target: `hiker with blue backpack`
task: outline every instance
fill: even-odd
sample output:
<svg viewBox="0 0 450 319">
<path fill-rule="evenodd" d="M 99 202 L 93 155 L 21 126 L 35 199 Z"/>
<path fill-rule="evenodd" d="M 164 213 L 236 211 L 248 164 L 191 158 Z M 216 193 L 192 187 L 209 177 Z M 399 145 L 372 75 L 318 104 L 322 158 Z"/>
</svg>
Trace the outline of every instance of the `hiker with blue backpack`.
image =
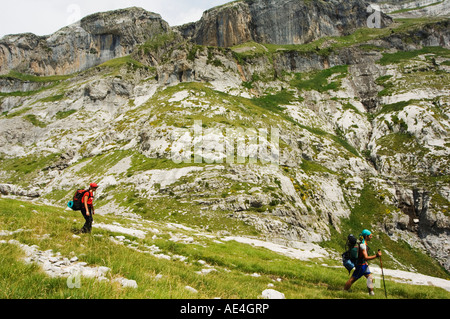
<svg viewBox="0 0 450 319">
<path fill-rule="evenodd" d="M 372 234 L 368 229 L 364 229 L 360 235 L 358 240 L 351 244 L 350 250 L 343 254 L 344 260 L 344 266 L 350 271 L 354 266 L 355 269 L 352 275 L 345 285 L 344 290 L 348 291 L 351 287 L 357 280 L 363 276 L 367 277 L 367 284 L 369 295 L 374 295 L 374 290 L 373 279 L 367 261 L 372 260 L 377 258 L 381 258 L 381 251 L 379 250 L 375 255 L 369 256 L 367 242 L 371 241 L 372 237 Z M 349 238 L 350 242 L 352 238 L 350 238 L 351 234 Z"/>
</svg>

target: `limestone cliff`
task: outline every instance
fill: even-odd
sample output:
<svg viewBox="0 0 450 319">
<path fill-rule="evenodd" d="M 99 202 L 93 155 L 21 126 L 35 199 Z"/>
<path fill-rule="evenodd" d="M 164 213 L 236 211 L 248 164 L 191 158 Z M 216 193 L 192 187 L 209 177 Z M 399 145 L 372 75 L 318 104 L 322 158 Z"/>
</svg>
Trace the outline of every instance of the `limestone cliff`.
<svg viewBox="0 0 450 319">
<path fill-rule="evenodd" d="M 228 47 L 251 41 L 262 43 L 283 44 L 300 44 L 309 42 L 325 36 L 338 36 L 347 34 L 358 28 L 367 26 L 367 20 L 370 15 L 367 11 L 367 3 L 359 0 L 345 1 L 315 1 L 281 0 L 248 0 L 234 2 L 205 11 L 201 20 L 195 25 L 190 24 L 180 28 L 185 35 L 190 35 L 196 44 Z M 382 13 L 381 26 L 383 27 L 391 23 L 392 19 Z"/>
<path fill-rule="evenodd" d="M 65 75 L 84 70 L 112 59 L 130 54 L 135 47 L 162 33 L 169 33 L 172 29 L 159 15 L 136 7 L 115 11 L 93 14 L 48 36 L 37 36 L 31 33 L 6 36 L 0 40 L 0 74 L 8 74 L 12 69 L 21 73 L 39 75 Z M 200 21 L 175 28 L 186 38 L 198 44 L 225 47 L 252 41 L 276 44 L 297 44 L 306 43 L 325 36 L 338 36 L 350 33 L 360 27 L 366 26 L 368 16 L 366 3 L 362 0 L 342 1 L 333 0 L 329 1 L 257 0 L 232 2 L 206 11 Z M 382 15 L 381 26 L 384 27 L 393 21 L 387 16 Z"/>
<path fill-rule="evenodd" d="M 0 74 L 7 74 L 11 69 L 24 73 L 38 75 L 62 75 L 69 74 L 83 70 L 114 58 L 121 57 L 130 53 L 136 45 L 144 42 L 154 36 L 169 30 L 169 25 L 163 20 L 159 14 L 151 13 L 139 8 L 131 8 L 122 10 L 94 14 L 84 18 L 79 22 L 63 28 L 50 36 L 37 36 L 31 33 L 6 36 L 0 40 Z"/>
</svg>

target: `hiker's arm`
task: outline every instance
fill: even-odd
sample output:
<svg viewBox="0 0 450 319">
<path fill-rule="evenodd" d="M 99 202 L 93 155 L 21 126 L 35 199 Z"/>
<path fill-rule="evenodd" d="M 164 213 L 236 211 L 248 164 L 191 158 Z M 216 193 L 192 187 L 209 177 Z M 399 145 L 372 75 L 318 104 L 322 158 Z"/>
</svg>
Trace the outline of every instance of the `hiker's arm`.
<svg viewBox="0 0 450 319">
<path fill-rule="evenodd" d="M 95 215 L 95 208 L 93 203 L 91 204 L 92 214 Z"/>
<path fill-rule="evenodd" d="M 375 259 L 380 256 L 381 256 L 381 251 L 379 251 L 375 254 L 377 255 L 369 256 L 367 255 L 367 251 L 365 250 L 363 250 L 362 253 L 365 260 L 371 260 Z"/>
<path fill-rule="evenodd" d="M 88 194 L 85 194 L 84 198 L 83 202 L 84 200 L 84 204 L 86 211 L 86 215 L 89 216 L 89 214 L 90 216 L 88 207 L 87 202 L 89 197 Z"/>
</svg>

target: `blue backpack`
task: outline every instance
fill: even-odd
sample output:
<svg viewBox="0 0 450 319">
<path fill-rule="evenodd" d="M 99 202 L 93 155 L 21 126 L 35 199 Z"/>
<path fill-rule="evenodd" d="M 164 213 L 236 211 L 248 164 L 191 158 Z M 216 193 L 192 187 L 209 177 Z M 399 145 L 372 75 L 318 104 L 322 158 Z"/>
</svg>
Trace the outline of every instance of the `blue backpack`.
<svg viewBox="0 0 450 319">
<path fill-rule="evenodd" d="M 348 271 L 350 275 L 351 270 L 355 267 L 355 266 L 358 260 L 359 248 L 359 244 L 357 239 L 354 235 L 350 234 L 347 238 L 346 249 L 347 249 L 342 255 L 342 259 L 343 265 Z"/>
</svg>

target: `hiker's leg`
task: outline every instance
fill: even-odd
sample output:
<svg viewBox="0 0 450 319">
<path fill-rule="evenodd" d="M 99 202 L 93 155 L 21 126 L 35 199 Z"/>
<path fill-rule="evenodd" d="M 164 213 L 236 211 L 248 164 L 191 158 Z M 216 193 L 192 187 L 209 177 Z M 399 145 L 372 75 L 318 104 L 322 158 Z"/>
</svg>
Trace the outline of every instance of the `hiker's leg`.
<svg viewBox="0 0 450 319">
<path fill-rule="evenodd" d="M 373 278 L 371 274 L 369 273 L 370 274 L 366 274 L 365 276 L 367 279 L 367 285 L 368 291 L 370 295 L 374 295 L 374 291 Z"/>
<path fill-rule="evenodd" d="M 346 283 L 344 287 L 344 290 L 348 291 L 356 280 L 357 280 L 356 278 L 352 276 Z"/>
<path fill-rule="evenodd" d="M 89 209 L 89 216 L 86 217 L 88 218 L 86 222 L 87 224 L 87 232 L 90 233 L 91 233 L 92 226 L 93 220 L 92 208 L 90 206 Z"/>
<path fill-rule="evenodd" d="M 83 207 L 81 210 L 81 212 L 85 220 L 85 224 L 83 226 L 80 231 L 83 233 L 87 232 L 90 218 L 90 216 L 87 216 L 85 208 Z"/>
<path fill-rule="evenodd" d="M 365 265 L 357 265 L 356 264 L 355 269 L 351 277 L 346 283 L 344 289 L 348 291 L 354 282 L 355 282 L 364 275 L 366 270 Z"/>
</svg>

